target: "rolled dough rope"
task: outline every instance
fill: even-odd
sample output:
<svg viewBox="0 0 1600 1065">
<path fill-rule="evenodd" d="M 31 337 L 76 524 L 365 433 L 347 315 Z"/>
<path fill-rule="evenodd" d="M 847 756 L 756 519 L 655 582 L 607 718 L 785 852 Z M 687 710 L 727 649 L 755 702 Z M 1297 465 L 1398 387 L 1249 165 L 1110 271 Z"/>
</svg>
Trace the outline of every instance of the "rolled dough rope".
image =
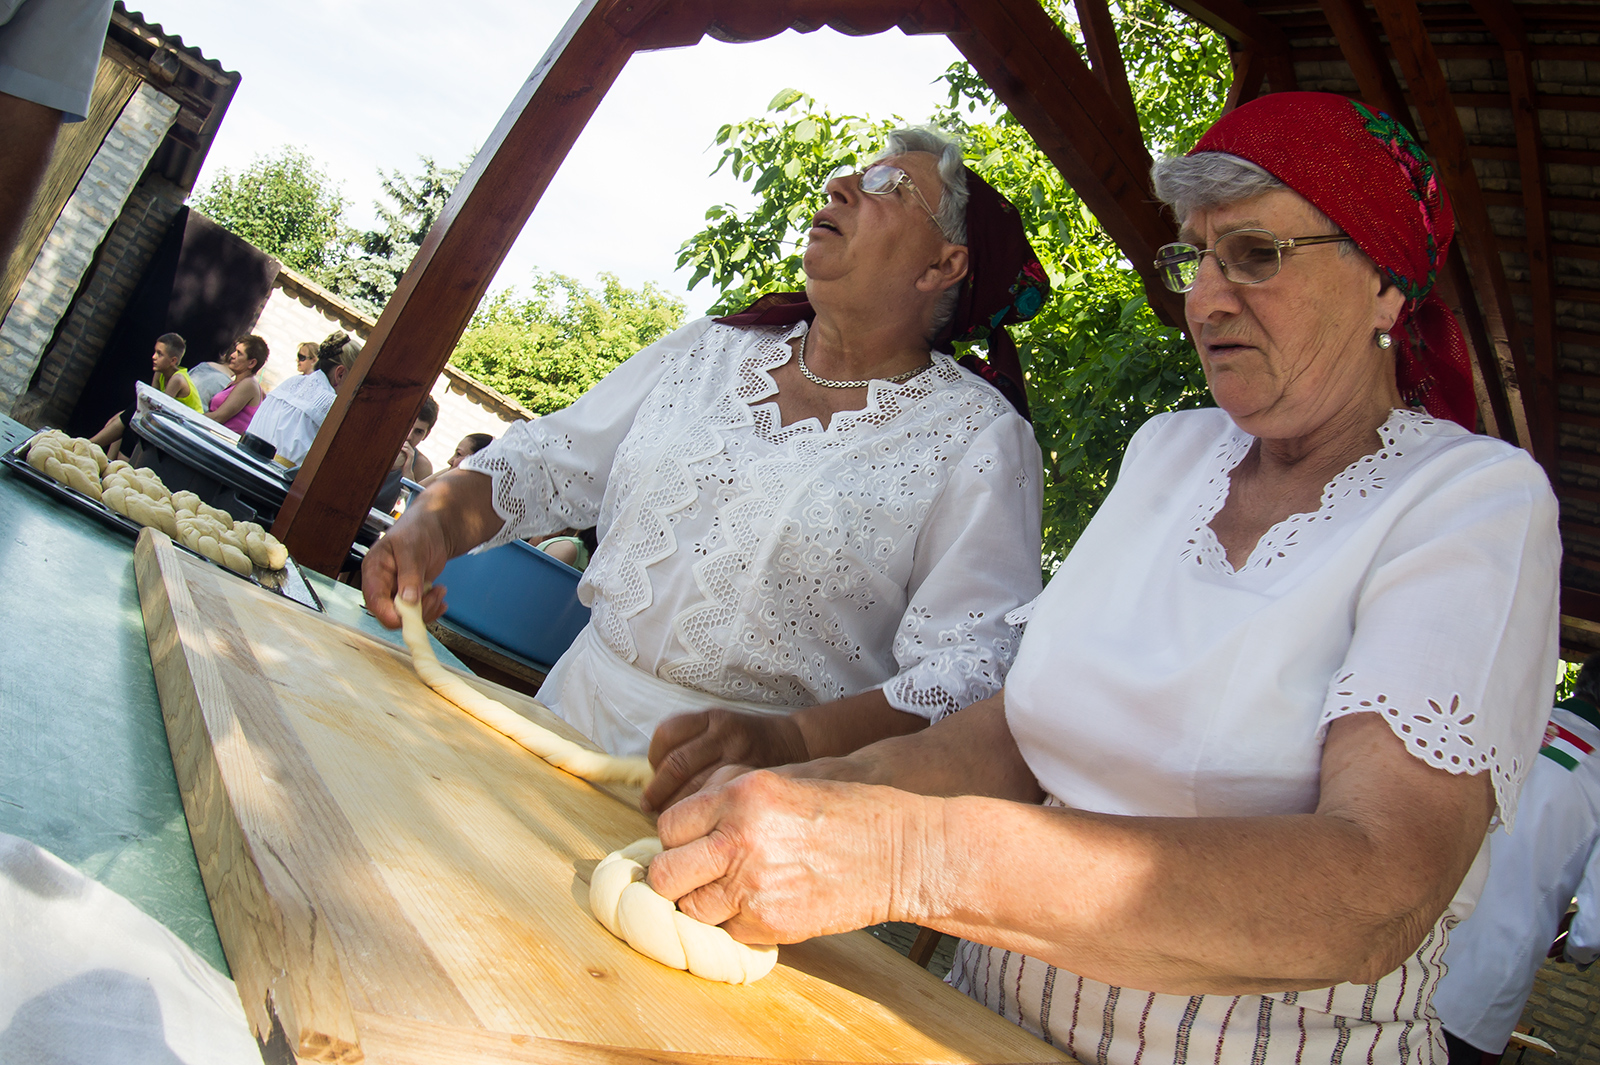
<svg viewBox="0 0 1600 1065">
<path fill-rule="evenodd" d="M 724 929 L 701 923 L 677 910 L 674 904 L 655 892 L 645 880 L 647 861 L 663 850 L 658 838 L 645 838 L 606 856 L 592 872 L 589 891 L 590 910 L 600 923 L 635 950 L 663 964 L 685 970 L 704 979 L 743 985 L 764 977 L 774 968 L 778 955 L 778 946 L 750 946 L 733 939 Z"/>
<path fill-rule="evenodd" d="M 481 722 L 566 772 L 592 782 L 618 782 L 644 786 L 653 776 L 653 770 L 643 757 L 619 758 L 584 748 L 528 720 L 497 701 L 482 694 L 439 664 L 429 642 L 419 605 L 408 604 L 396 597 L 394 604 L 402 620 L 402 633 L 418 676 L 438 694 Z"/>
</svg>

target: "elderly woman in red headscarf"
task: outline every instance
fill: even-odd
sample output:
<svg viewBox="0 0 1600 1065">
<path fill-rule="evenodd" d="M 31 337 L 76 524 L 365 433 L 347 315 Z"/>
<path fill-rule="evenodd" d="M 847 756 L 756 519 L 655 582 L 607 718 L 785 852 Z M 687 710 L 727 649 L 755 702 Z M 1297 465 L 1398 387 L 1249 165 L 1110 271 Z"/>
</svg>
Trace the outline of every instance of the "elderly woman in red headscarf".
<svg viewBox="0 0 1600 1065">
<path fill-rule="evenodd" d="M 891 135 L 886 154 L 864 170 L 832 176 L 805 249 L 806 291 L 769 297 L 740 315 L 695 321 L 634 356 L 566 410 L 517 425 L 432 484 L 367 556 L 362 587 L 374 615 L 395 626 L 394 593 L 417 597 L 450 557 L 473 547 L 597 526 L 599 542 L 578 590 L 592 621 L 546 679 L 540 699 L 614 755 L 650 755 L 660 768 L 645 800 L 661 806 L 727 760 L 766 766 L 843 753 L 872 740 L 913 730 L 998 690 L 1017 638 L 1004 616 L 1040 590 L 1041 459 L 1029 424 L 1006 396 L 1021 397 L 1021 373 L 1002 326 L 1036 313 L 1047 285 L 1014 208 L 962 165 L 960 147 L 924 130 Z M 988 337 L 991 362 L 969 372 L 950 355 L 950 340 Z M 427 617 L 444 609 L 439 588 L 423 598 Z"/>
<path fill-rule="evenodd" d="M 963 937 L 950 983 L 1087 1062 L 1442 1061 L 1445 1045 L 1428 1003 L 1450 926 L 1469 910 L 1482 881 L 1485 835 L 1496 817 L 1511 822 L 1522 778 L 1537 750 L 1555 674 L 1558 543 L 1555 501 L 1541 469 L 1520 449 L 1473 432 L 1476 420 L 1464 343 L 1432 284 L 1453 232 L 1450 208 L 1422 151 L 1396 122 L 1339 96 L 1284 92 L 1239 108 L 1221 120 L 1188 156 L 1156 165 L 1156 193 L 1175 208 L 1181 232 L 1156 263 L 1168 286 L 1186 294 L 1186 320 L 1218 408 L 1153 418 L 1132 440 L 1113 491 L 1036 604 L 1004 691 L 911 737 L 891 738 L 846 757 L 721 781 L 664 812 L 649 882 L 686 912 L 749 942 L 788 942 L 885 920 L 911 921 Z"/>
</svg>

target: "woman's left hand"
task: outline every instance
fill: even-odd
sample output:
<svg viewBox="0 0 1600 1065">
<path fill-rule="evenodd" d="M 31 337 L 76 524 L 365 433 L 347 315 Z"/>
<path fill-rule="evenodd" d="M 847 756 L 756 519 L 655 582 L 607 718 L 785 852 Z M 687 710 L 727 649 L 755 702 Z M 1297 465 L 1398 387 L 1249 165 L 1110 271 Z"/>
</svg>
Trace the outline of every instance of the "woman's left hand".
<svg viewBox="0 0 1600 1065">
<path fill-rule="evenodd" d="M 883 787 L 816 780 L 790 780 L 769 772 L 753 772 L 676 804 L 661 815 L 657 828 L 666 850 L 650 863 L 650 886 L 696 920 L 723 927 L 735 938 L 747 943 L 791 943 L 891 920 L 916 919 L 924 869 L 938 870 L 929 826 L 939 824 L 929 807 L 941 801 Z"/>
</svg>

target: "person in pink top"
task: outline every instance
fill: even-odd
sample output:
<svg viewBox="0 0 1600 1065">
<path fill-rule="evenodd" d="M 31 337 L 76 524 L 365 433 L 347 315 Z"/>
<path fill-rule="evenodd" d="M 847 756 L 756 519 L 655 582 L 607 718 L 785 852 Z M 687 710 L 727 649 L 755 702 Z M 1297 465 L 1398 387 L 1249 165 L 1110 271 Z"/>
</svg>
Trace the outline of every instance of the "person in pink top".
<svg viewBox="0 0 1600 1065">
<path fill-rule="evenodd" d="M 246 431 L 264 395 L 256 376 L 267 360 L 269 352 L 266 342 L 259 336 L 251 334 L 239 337 L 226 363 L 234 376 L 232 383 L 213 396 L 206 417 L 219 422 L 241 435 Z"/>
</svg>

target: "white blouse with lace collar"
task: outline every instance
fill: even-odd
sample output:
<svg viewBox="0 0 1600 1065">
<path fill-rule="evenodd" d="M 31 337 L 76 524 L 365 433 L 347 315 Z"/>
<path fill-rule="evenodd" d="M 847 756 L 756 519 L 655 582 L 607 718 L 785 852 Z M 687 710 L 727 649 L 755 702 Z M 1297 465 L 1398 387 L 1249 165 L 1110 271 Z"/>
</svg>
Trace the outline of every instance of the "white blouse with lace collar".
<svg viewBox="0 0 1600 1065">
<path fill-rule="evenodd" d="M 1007 720 L 1023 755 L 1053 804 L 1118 815 L 1209 817 L 1307 813 L 1317 806 L 1322 744 L 1330 721 L 1352 713 L 1379 713 L 1412 754 L 1447 773 L 1490 773 L 1500 817 L 1512 821 L 1521 782 L 1539 745 L 1556 675 L 1559 550 L 1556 503 L 1542 470 L 1521 449 L 1412 412 L 1395 410 L 1379 431 L 1379 447 L 1328 483 L 1317 511 L 1293 516 L 1269 529 L 1238 571 L 1230 565 L 1208 524 L 1226 502 L 1230 473 L 1254 442 L 1221 410 L 1161 415 L 1141 429 L 1127 451 L 1118 483 L 1034 607 L 1006 689 Z M 1481 858 L 1416 954 L 1379 982 L 1270 996 L 1174 996 L 1107 986 L 1012 952 L 964 943 L 950 982 L 1082 1059 L 1113 1065 L 1189 1059 L 1256 1065 L 1322 1060 L 1425 1063 L 1444 1052 L 1428 1002 L 1450 926 L 1470 912 L 1488 868 Z"/>
<path fill-rule="evenodd" d="M 579 587 L 596 633 L 618 658 L 666 681 L 730 700 L 781 707 L 809 706 L 883 685 L 892 706 L 935 719 L 999 690 L 1016 636 L 1003 615 L 1038 594 L 1042 469 L 1031 428 L 994 389 L 940 354 L 928 369 L 898 386 L 874 381 L 863 409 L 835 414 L 825 430 L 815 418 L 782 426 L 770 372 L 791 358 L 790 341 L 807 327 L 736 329 L 702 318 L 631 358 L 570 408 L 512 428 L 462 465 L 492 476 L 494 505 L 507 524 L 487 546 L 596 524 L 601 540 Z"/>
</svg>

